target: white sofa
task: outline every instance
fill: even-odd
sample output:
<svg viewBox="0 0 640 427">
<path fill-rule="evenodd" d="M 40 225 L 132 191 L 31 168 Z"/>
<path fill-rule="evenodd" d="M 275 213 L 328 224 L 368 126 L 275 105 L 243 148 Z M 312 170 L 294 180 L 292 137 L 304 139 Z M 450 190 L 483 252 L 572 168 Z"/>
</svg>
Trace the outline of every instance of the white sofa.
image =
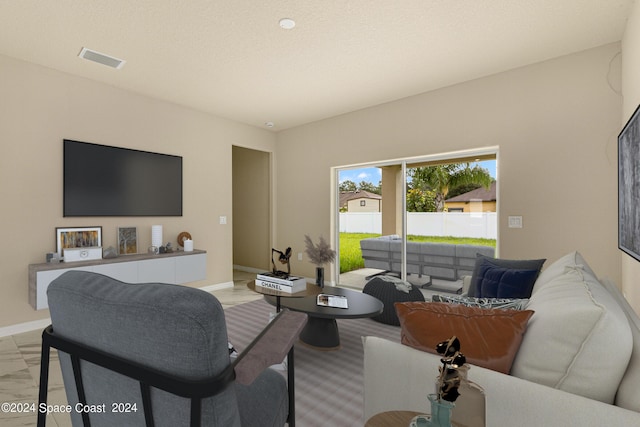
<svg viewBox="0 0 640 427">
<path fill-rule="evenodd" d="M 640 320 L 612 282 L 599 281 L 579 253 L 574 251 L 543 270 L 536 282 L 527 308 L 535 312 L 531 318 L 509 376 L 473 365 L 469 372 L 469 379 L 485 389 L 487 426 L 640 426 Z M 376 337 L 365 337 L 364 342 L 364 415 L 366 420 L 380 412 L 395 410 L 409 410 L 428 413 L 427 394 L 433 393 L 440 357 Z"/>
</svg>

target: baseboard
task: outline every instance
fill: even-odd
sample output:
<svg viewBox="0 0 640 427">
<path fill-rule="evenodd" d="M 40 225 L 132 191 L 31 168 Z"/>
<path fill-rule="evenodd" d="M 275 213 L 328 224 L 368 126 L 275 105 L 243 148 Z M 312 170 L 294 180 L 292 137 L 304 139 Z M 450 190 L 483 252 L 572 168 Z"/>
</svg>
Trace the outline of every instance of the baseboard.
<svg viewBox="0 0 640 427">
<path fill-rule="evenodd" d="M 211 292 L 226 289 L 233 288 L 234 284 L 232 281 L 231 282 L 227 282 L 218 284 L 210 285 L 198 288 L 200 289 L 207 292 Z"/>
<path fill-rule="evenodd" d="M 46 327 L 51 324 L 51 319 L 49 318 L 39 320 L 16 324 L 4 327 L 0 327 L 0 338 L 37 330 L 42 330 Z M 207 292 L 211 292 L 229 288 L 233 288 L 234 285 L 232 281 L 228 282 L 205 286 L 198 288 Z"/>
<path fill-rule="evenodd" d="M 42 330 L 51 324 L 51 319 L 49 318 L 44 319 L 22 323 L 8 326 L 4 327 L 0 327 L 0 338 L 37 330 Z"/>
<path fill-rule="evenodd" d="M 242 266 L 238 265 L 233 265 L 233 269 L 235 270 L 252 273 L 262 273 L 268 270 L 263 269 L 261 269 L 250 267 Z"/>
</svg>

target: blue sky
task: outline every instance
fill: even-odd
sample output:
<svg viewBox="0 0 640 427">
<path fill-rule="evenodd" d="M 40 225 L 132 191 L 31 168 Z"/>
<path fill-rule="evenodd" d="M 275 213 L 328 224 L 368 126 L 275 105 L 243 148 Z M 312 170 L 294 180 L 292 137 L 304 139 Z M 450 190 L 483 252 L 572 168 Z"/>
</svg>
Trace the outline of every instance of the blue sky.
<svg viewBox="0 0 640 427">
<path fill-rule="evenodd" d="M 339 179 L 340 183 L 349 180 L 357 184 L 358 184 L 362 181 L 370 182 L 377 186 L 381 179 L 381 168 L 371 167 L 368 168 L 354 169 L 340 171 Z M 491 176 L 495 179 L 496 177 L 496 160 L 485 161 L 477 162 L 478 165 L 488 170 Z"/>
<path fill-rule="evenodd" d="M 362 181 L 370 182 L 377 185 L 381 179 L 381 169 L 373 167 L 374 168 L 367 168 L 346 170 L 340 171 L 339 179 L 340 183 L 344 182 L 349 180 L 357 184 L 358 184 Z"/>
</svg>

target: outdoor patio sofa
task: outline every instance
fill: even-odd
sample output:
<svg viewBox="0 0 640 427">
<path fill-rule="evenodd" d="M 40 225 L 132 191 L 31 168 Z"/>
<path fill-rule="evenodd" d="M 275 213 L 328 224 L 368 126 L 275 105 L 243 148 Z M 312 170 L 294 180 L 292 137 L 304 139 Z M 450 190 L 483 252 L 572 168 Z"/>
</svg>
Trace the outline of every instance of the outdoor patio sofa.
<svg viewBox="0 0 640 427">
<path fill-rule="evenodd" d="M 477 254 L 493 257 L 495 252 L 495 248 L 486 246 L 468 245 L 458 245 L 442 243 L 416 242 L 408 241 L 407 246 L 407 273 L 428 276 L 432 278 L 455 281 L 471 275 L 476 261 Z M 362 239 L 360 245 L 365 265 L 365 268 L 379 269 L 387 272 L 400 273 L 401 269 L 401 251 L 402 239 L 397 235 L 388 235 L 375 238 Z"/>
</svg>

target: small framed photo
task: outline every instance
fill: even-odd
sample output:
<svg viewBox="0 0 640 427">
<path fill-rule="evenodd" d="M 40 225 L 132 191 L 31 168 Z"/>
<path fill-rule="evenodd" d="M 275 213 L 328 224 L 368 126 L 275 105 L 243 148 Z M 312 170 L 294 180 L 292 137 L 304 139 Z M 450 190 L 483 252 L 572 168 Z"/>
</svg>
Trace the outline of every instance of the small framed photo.
<svg viewBox="0 0 640 427">
<path fill-rule="evenodd" d="M 93 247 L 102 247 L 102 227 L 98 226 L 96 227 L 74 227 L 70 228 L 56 227 L 56 249 L 59 256 L 62 256 L 63 249 L 68 248 Z"/>
<path fill-rule="evenodd" d="M 118 254 L 121 255 L 138 254 L 137 231 L 137 227 L 118 227 L 117 232 Z"/>
</svg>

